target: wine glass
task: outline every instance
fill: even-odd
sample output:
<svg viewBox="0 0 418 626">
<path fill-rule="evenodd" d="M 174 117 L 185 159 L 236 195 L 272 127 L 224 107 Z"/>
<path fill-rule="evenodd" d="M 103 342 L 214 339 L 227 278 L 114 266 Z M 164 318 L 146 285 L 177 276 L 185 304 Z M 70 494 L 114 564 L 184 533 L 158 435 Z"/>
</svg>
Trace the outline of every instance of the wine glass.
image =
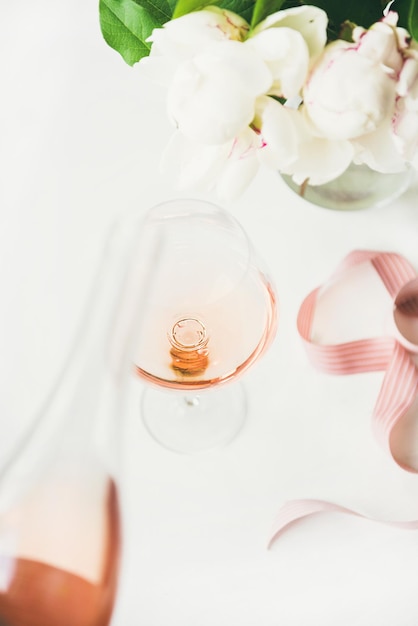
<svg viewBox="0 0 418 626">
<path fill-rule="evenodd" d="M 138 286 L 142 303 L 137 321 L 138 329 L 137 342 L 133 352 L 136 374 L 148 384 L 142 395 L 142 416 L 147 429 L 154 439 L 167 448 L 180 452 L 197 452 L 221 446 L 232 440 L 244 423 L 246 412 L 246 398 L 242 385 L 225 385 L 239 377 L 263 354 L 275 335 L 277 311 L 275 290 L 256 257 L 246 232 L 230 213 L 209 202 L 190 199 L 178 199 L 155 206 L 144 217 L 139 245 L 142 249 L 142 264 Z"/>
</svg>

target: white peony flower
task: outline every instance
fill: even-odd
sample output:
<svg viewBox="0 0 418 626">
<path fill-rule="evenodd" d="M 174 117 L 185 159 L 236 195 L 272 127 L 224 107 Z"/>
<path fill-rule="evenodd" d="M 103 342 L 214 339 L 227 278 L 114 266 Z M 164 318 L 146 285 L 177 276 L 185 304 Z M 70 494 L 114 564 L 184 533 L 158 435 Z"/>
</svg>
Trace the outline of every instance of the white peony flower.
<svg viewBox="0 0 418 626">
<path fill-rule="evenodd" d="M 169 88 L 167 103 L 169 114 L 181 132 L 192 140 L 210 144 L 222 144 L 239 135 L 251 122 L 255 113 L 255 101 L 258 96 L 268 91 L 272 83 L 271 73 L 260 57 L 250 48 L 237 41 L 226 41 L 213 44 L 192 59 L 181 64 L 174 75 Z"/>
<path fill-rule="evenodd" d="M 151 54 L 139 63 L 144 71 L 168 87 L 167 112 L 177 128 L 165 152 L 163 161 L 166 172 L 174 174 L 181 189 L 214 190 L 224 199 L 233 199 L 243 192 L 257 172 L 260 164 L 290 175 L 296 183 L 323 184 L 341 175 L 352 161 L 366 164 L 379 172 L 395 172 L 403 169 L 406 161 L 413 160 L 418 150 L 418 46 L 404 29 L 397 26 L 398 16 L 388 9 L 383 19 L 367 29 L 356 27 L 353 32 L 353 42 L 338 40 L 326 45 L 327 14 L 314 6 L 302 6 L 273 13 L 251 31 L 247 22 L 232 12 L 213 7 L 190 13 L 153 31 Z M 285 98 L 285 106 L 276 97 Z"/>
<path fill-rule="evenodd" d="M 141 59 L 140 64 L 141 70 L 156 82 L 167 85 L 179 64 L 192 58 L 214 42 L 233 40 L 240 41 L 244 40 L 249 30 L 249 24 L 238 15 L 230 11 L 211 6 L 200 11 L 192 12 L 168 22 L 161 28 L 154 29 L 148 41 L 152 42 L 150 55 Z"/>
<path fill-rule="evenodd" d="M 358 51 L 357 46 L 344 41 L 338 40 L 328 45 L 311 72 L 303 91 L 305 113 L 315 128 L 318 135 L 330 139 L 352 139 L 373 131 L 392 111 L 395 99 L 395 82 L 385 70 L 384 66 Z"/>
<path fill-rule="evenodd" d="M 262 150 L 260 150 L 258 155 L 260 162 L 272 169 L 281 170 L 287 167 L 297 159 L 300 147 L 300 143 L 304 138 L 301 128 L 302 121 L 300 113 L 281 104 L 277 101 L 269 97 L 263 96 L 258 99 L 256 110 L 257 110 L 254 122 L 262 139 Z"/>
</svg>

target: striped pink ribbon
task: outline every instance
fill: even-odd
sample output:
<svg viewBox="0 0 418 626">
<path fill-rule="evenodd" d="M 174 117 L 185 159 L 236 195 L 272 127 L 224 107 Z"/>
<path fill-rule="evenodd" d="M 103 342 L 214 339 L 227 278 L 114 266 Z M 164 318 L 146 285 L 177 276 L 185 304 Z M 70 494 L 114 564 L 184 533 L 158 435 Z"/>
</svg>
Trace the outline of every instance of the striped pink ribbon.
<svg viewBox="0 0 418 626">
<path fill-rule="evenodd" d="M 415 364 L 410 343 L 399 337 L 385 336 L 329 345 L 319 344 L 312 339 L 312 327 L 320 287 L 310 293 L 303 302 L 300 308 L 297 321 L 298 330 L 304 342 L 308 357 L 314 366 L 324 372 L 338 375 L 377 371 L 386 371 L 372 416 L 374 432 L 379 441 L 390 453 L 395 461 L 404 469 L 416 473 L 417 469 L 395 459 L 391 445 L 391 436 L 394 428 L 412 405 L 418 393 L 418 369 Z M 362 263 L 370 263 L 394 301 L 400 290 L 418 275 L 406 259 L 399 254 L 362 250 L 350 253 L 339 266 L 331 278 L 335 280 L 342 280 L 347 269 Z M 339 512 L 366 517 L 346 508 L 323 500 L 296 500 L 287 503 L 281 508 L 274 524 L 270 544 L 291 524 L 303 517 L 322 512 Z M 383 522 L 405 528 L 414 529 L 418 528 L 418 520 L 407 522 Z"/>
</svg>

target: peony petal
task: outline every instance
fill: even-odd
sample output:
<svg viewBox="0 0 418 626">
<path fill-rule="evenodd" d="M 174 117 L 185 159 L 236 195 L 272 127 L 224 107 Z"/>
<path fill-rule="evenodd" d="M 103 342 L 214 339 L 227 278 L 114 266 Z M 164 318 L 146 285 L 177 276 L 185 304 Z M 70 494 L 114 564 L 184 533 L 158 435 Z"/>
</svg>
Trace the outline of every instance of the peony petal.
<svg viewBox="0 0 418 626">
<path fill-rule="evenodd" d="M 418 110 L 408 106 L 408 100 L 400 99 L 397 104 L 397 108 L 395 117 L 393 121 L 393 136 L 394 142 L 401 157 L 407 161 L 412 161 L 418 149 Z"/>
<path fill-rule="evenodd" d="M 182 64 L 175 74 L 169 90 L 167 103 L 169 114 L 183 133 L 193 140 L 210 144 L 222 144 L 238 136 L 252 120 L 254 116 L 256 97 L 270 87 L 272 80 L 270 71 L 254 51 L 237 42 L 226 42 L 216 44 L 205 52 Z"/>
<path fill-rule="evenodd" d="M 248 23 L 237 14 L 215 7 L 208 7 L 204 10 L 192 12 L 168 22 L 161 29 L 155 29 L 149 39 L 153 44 L 150 54 L 176 54 L 182 59 L 189 58 L 215 41 L 234 40 L 242 41 L 249 29 Z"/>
<path fill-rule="evenodd" d="M 404 160 L 396 146 L 392 131 L 391 120 L 389 117 L 373 132 L 357 138 L 352 142 L 356 152 L 354 161 L 357 163 L 364 163 L 374 170 L 385 173 L 392 173 L 401 171 L 405 169 Z"/>
<path fill-rule="evenodd" d="M 214 187 L 231 151 L 232 142 L 219 146 L 211 146 L 194 142 L 190 140 L 179 131 L 174 132 L 162 155 L 160 165 L 162 173 L 175 183 L 178 188 L 206 192 Z"/>
<path fill-rule="evenodd" d="M 259 152 L 259 158 L 262 163 L 270 168 L 280 170 L 294 161 L 297 157 L 303 131 L 301 127 L 303 121 L 299 112 L 282 105 L 274 99 L 267 97 L 260 97 L 257 101 L 256 112 L 257 110 L 256 120 L 260 127 L 264 145 Z"/>
<path fill-rule="evenodd" d="M 228 41 L 214 44 L 205 50 L 206 51 L 196 57 L 196 63 L 204 73 L 222 72 L 223 67 L 235 73 L 237 77 L 248 92 L 257 95 L 264 93 L 268 90 L 272 82 L 272 76 L 270 71 L 266 66 L 263 60 L 256 51 L 240 42 Z"/>
<path fill-rule="evenodd" d="M 233 200 L 243 193 L 255 176 L 259 168 L 259 161 L 257 155 L 259 154 L 260 138 L 252 129 L 248 128 L 235 140 L 231 151 L 216 184 L 216 189 L 219 197 L 225 200 Z"/>
<path fill-rule="evenodd" d="M 326 31 L 328 23 L 328 18 L 326 12 L 319 8 L 309 5 L 282 10 L 270 15 L 256 26 L 253 32 L 254 35 L 266 29 L 281 27 L 285 27 L 293 29 L 300 32 L 307 44 L 310 56 L 315 57 L 321 53 L 326 43 L 327 39 Z"/>
<path fill-rule="evenodd" d="M 248 128 L 233 141 L 220 146 L 212 146 L 198 143 L 190 140 L 178 131 L 173 134 L 163 154 L 160 165 L 163 173 L 175 182 L 176 188 L 204 192 L 209 192 L 216 188 L 218 196 L 226 200 L 232 200 L 239 196 L 249 184 L 258 171 L 259 163 L 257 157 L 257 151 L 260 144 L 260 139 L 255 132 Z"/>
<path fill-rule="evenodd" d="M 418 58 L 412 57 L 406 59 L 399 77 L 397 85 L 397 94 L 406 98 L 407 106 L 410 109 L 418 109 Z"/>
<path fill-rule="evenodd" d="M 287 27 L 272 29 L 263 30 L 246 41 L 244 45 L 254 48 L 265 62 L 271 72 L 274 82 L 268 93 L 287 98 L 291 98 L 300 93 L 307 74 L 309 63 L 309 53 L 308 48 L 301 34 Z"/>
<path fill-rule="evenodd" d="M 176 74 L 169 91 L 167 101 L 169 114 L 183 134 L 193 140 L 209 144 L 221 144 L 233 139 L 237 134 L 251 122 L 254 114 L 254 99 L 242 87 L 241 83 L 234 74 L 226 71 L 204 78 L 194 64 L 191 62 L 182 66 Z"/>
<path fill-rule="evenodd" d="M 225 201 L 229 201 L 237 199 L 248 187 L 258 172 L 259 166 L 259 162 L 255 155 L 238 161 L 234 161 L 227 163 L 224 171 L 217 182 L 216 189 L 218 196 Z"/>
<path fill-rule="evenodd" d="M 299 156 L 291 165 L 281 171 L 292 176 L 296 184 L 302 185 L 307 179 L 311 185 L 318 185 L 326 183 L 342 174 L 351 162 L 354 152 L 353 147 L 349 141 L 332 141 L 325 139 L 316 137 L 312 137 L 300 145 Z"/>
<path fill-rule="evenodd" d="M 376 64 L 381 64 L 387 68 L 392 72 L 398 74 L 401 69 L 403 62 L 403 57 L 399 48 L 399 38 L 397 35 L 397 29 L 382 20 L 374 24 L 367 30 L 358 27 L 353 30 L 353 39 L 357 44 L 356 49 L 358 53 L 368 58 Z"/>
</svg>

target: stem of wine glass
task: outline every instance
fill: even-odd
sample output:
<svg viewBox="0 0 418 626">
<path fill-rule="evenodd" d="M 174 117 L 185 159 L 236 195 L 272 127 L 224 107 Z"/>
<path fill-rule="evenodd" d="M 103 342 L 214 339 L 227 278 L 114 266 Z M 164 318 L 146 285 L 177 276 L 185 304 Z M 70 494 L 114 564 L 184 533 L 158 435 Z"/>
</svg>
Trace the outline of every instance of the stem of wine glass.
<svg viewBox="0 0 418 626">
<path fill-rule="evenodd" d="M 199 405 L 200 401 L 200 399 L 198 395 L 194 395 L 191 397 L 186 395 L 184 398 L 184 400 L 187 406 L 192 407 L 196 407 Z"/>
<path fill-rule="evenodd" d="M 242 383 L 238 382 L 232 385 L 222 385 L 199 392 L 161 389 L 155 386 L 148 386 L 143 389 L 141 411 L 144 424 L 152 438 L 165 448 L 176 452 L 190 454 L 207 451 L 225 446 L 235 438 L 245 423 L 247 411 L 247 403 L 245 391 Z"/>
</svg>

